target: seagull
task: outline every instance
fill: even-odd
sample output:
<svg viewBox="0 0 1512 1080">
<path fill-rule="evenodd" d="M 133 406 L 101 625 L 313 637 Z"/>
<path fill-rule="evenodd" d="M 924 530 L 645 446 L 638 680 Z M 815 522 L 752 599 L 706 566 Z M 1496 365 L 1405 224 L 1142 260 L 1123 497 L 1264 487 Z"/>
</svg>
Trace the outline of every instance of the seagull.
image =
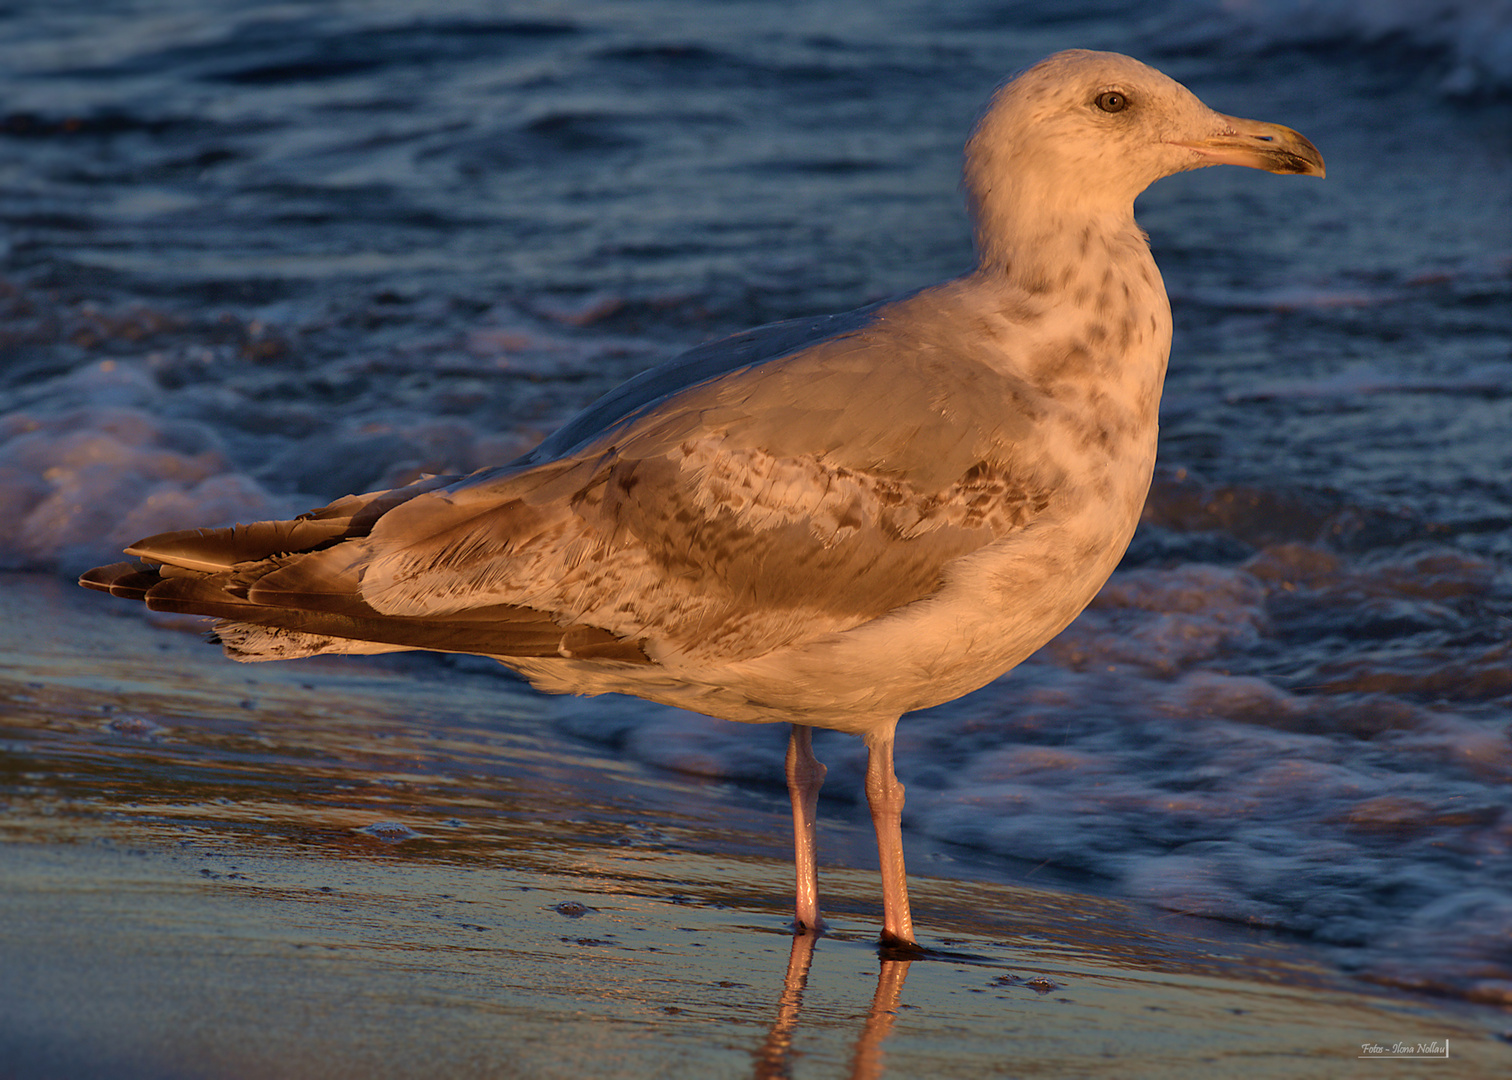
<svg viewBox="0 0 1512 1080">
<path fill-rule="evenodd" d="M 1070 624 L 1106 582 L 1130 542 L 1153 476 L 1160 397 L 1173 333 L 1169 301 L 1132 203 L 1156 179 L 1224 162 L 1282 174 L 1325 175 L 1318 149 L 1291 128 L 1217 114 L 1175 80 L 1125 55 L 1076 50 L 1052 54 L 999 87 L 965 145 L 964 178 L 979 262 L 968 274 L 843 314 L 778 322 L 704 344 L 622 384 L 513 463 L 343 498 L 291 520 L 165 533 L 132 544 L 128 561 L 90 570 L 79 583 L 165 611 L 216 617 L 212 639 L 237 661 L 418 650 L 476 654 L 500 660 L 546 693 L 629 694 L 735 722 L 791 724 L 785 767 L 794 820 L 797 931 L 820 932 L 814 820 L 825 769 L 812 750 L 813 727 L 860 735 L 868 749 L 865 789 L 878 838 L 885 945 L 916 950 L 900 828 L 905 793 L 893 766 L 896 725 L 904 714 L 953 700 L 1003 675 Z"/>
</svg>

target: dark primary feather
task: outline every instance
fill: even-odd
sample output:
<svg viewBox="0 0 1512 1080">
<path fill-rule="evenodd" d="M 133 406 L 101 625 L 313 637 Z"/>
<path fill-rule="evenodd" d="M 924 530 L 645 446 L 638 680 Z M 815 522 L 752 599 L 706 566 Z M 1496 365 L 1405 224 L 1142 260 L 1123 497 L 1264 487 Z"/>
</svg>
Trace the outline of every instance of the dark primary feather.
<svg viewBox="0 0 1512 1080">
<path fill-rule="evenodd" d="M 349 595 L 319 611 L 320 603 L 309 597 L 303 606 L 276 606 L 249 600 L 237 576 L 256 578 L 256 565 L 231 573 L 207 574 L 137 562 L 98 567 L 81 578 L 81 584 L 127 598 L 144 600 L 151 610 L 216 617 L 226 623 L 342 641 L 368 642 L 410 649 L 524 657 L 569 657 L 646 664 L 647 658 L 635 642 L 624 642 L 593 626 L 562 627 L 539 612 L 503 605 L 473 608 L 446 619 L 383 616 Z"/>
</svg>

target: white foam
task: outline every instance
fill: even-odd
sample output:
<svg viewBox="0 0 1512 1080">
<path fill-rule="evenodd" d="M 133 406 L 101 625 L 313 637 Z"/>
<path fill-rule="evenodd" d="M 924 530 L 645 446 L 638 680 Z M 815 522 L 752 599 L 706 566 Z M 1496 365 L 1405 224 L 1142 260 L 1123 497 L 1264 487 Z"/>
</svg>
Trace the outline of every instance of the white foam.
<svg viewBox="0 0 1512 1080">
<path fill-rule="evenodd" d="M 11 413 L 0 428 L 0 505 L 6 512 L 0 519 L 0 556 L 9 567 L 60 567 L 71 573 L 120 558 L 120 548 L 153 532 L 185 527 L 186 522 L 208 526 L 287 515 L 294 512 L 287 499 L 274 498 L 248 477 L 230 471 L 209 430 L 189 421 L 160 421 L 139 410 L 111 405 L 69 410 L 58 414 Z"/>
</svg>

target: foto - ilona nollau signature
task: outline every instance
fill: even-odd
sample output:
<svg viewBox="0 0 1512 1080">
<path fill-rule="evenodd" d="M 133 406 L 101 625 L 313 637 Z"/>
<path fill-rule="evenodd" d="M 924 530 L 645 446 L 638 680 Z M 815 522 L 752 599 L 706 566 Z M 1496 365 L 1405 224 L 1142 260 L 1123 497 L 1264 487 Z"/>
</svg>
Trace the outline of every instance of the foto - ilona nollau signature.
<svg viewBox="0 0 1512 1080">
<path fill-rule="evenodd" d="M 1394 1042 L 1389 1045 L 1369 1042 L 1361 1044 L 1361 1057 L 1420 1057 L 1449 1058 L 1448 1040 L 1427 1042 Z"/>
</svg>

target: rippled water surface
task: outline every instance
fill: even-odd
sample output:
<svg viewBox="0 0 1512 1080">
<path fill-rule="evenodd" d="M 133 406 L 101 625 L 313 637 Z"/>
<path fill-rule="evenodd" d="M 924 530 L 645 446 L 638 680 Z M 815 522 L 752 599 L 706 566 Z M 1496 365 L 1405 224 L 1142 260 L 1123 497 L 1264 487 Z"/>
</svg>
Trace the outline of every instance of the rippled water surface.
<svg viewBox="0 0 1512 1080">
<path fill-rule="evenodd" d="M 961 271 L 972 257 L 956 180 L 960 146 L 978 107 L 1001 76 L 1055 49 L 1079 44 L 1135 53 L 1183 80 L 1216 109 L 1290 124 L 1313 138 L 1329 162 L 1323 184 L 1227 168 L 1164 180 L 1139 205 L 1172 296 L 1177 324 L 1156 488 L 1126 564 L 1085 617 L 1023 668 L 966 700 L 903 722 L 898 753 L 912 835 L 958 846 L 985 864 L 1079 875 L 1108 894 L 1310 941 L 1366 979 L 1503 1005 L 1512 999 L 1512 668 L 1512 180 L 1506 4 L 1439 5 L 1448 15 L 1380 30 L 1367 4 L 1199 4 L 909 4 L 481 4 L 244 4 L 173 0 L 84 10 L 22 1 L 0 13 L 0 558 L 7 567 L 72 574 L 158 529 L 282 515 L 348 492 L 507 460 L 621 378 L 704 338 L 776 318 L 844 309 Z M 505 755 L 533 766 L 479 793 L 458 767 L 493 739 L 475 695 L 426 697 L 424 748 L 408 733 L 316 725 L 289 751 L 329 762 L 329 797 L 308 802 L 310 821 L 262 820 L 256 801 L 205 809 L 210 791 L 168 753 L 154 767 L 154 814 L 265 833 L 398 822 L 442 846 L 503 814 L 536 821 L 550 847 L 553 770 L 522 743 Z M 766 782 L 781 775 L 776 735 L 625 702 L 538 703 L 597 769 L 628 759 L 716 777 Z M 190 742 L 234 767 L 257 769 L 263 723 L 224 730 L 166 706 L 122 718 L 111 738 Z M 439 768 L 453 809 L 438 822 L 410 820 L 387 796 Z M 839 738 L 821 744 L 836 799 L 859 793 L 859 747 Z M 56 767 L 25 730 L 8 742 L 11 783 Z M 345 755 L 389 757 L 383 780 L 354 783 Z M 212 717 L 246 673 L 198 688 Z M 94 798 L 86 768 L 64 799 Z M 285 710 L 329 708 L 290 693 Z"/>
</svg>

